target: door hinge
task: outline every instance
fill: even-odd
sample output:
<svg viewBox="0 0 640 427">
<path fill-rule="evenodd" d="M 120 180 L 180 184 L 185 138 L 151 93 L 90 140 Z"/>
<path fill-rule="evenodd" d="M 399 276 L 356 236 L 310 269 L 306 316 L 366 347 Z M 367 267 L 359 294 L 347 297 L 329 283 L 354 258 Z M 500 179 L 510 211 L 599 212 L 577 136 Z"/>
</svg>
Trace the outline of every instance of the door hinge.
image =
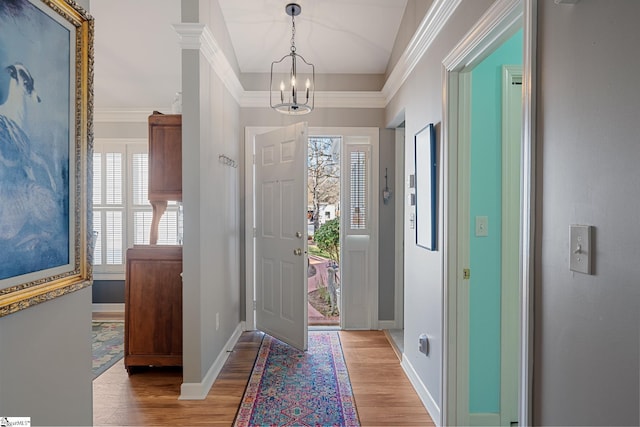
<svg viewBox="0 0 640 427">
<path fill-rule="evenodd" d="M 257 231 L 255 227 L 253 229 L 253 236 L 254 238 L 257 237 Z"/>
<path fill-rule="evenodd" d="M 466 280 L 470 279 L 471 273 L 469 268 L 464 268 L 463 271 L 463 279 Z"/>
<path fill-rule="evenodd" d="M 252 156 L 252 161 L 255 166 L 256 160 L 256 156 L 254 153 Z"/>
<path fill-rule="evenodd" d="M 253 310 L 256 310 L 257 308 L 257 302 L 255 299 L 253 302 Z"/>
</svg>

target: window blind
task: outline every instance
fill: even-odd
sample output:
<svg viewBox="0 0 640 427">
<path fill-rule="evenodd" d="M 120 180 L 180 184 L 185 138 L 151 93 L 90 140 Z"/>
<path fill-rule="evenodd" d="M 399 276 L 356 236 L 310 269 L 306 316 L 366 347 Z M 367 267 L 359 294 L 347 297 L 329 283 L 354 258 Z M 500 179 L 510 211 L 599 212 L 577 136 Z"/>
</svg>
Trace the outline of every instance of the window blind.
<svg viewBox="0 0 640 427">
<path fill-rule="evenodd" d="M 117 264 L 123 264 L 123 213 L 120 211 L 106 211 L 106 227 L 105 232 L 106 242 L 106 264 L 112 265 Z"/>
<path fill-rule="evenodd" d="M 351 229 L 366 229 L 367 223 L 367 162 L 367 156 L 365 151 L 354 151 L 350 152 L 350 217 L 349 225 Z"/>
<path fill-rule="evenodd" d="M 134 153 L 132 156 L 132 199 L 134 205 L 142 205 L 149 206 L 148 197 L 148 155 L 145 153 Z"/>
<path fill-rule="evenodd" d="M 102 211 L 93 211 L 93 230 L 96 237 L 96 241 L 94 242 L 93 265 L 102 265 Z"/>
<path fill-rule="evenodd" d="M 102 202 L 102 153 L 94 153 L 93 156 L 93 205 L 100 205 Z"/>
<path fill-rule="evenodd" d="M 122 153 L 106 153 L 106 199 L 105 201 L 107 205 L 122 205 L 122 188 L 123 184 L 122 165 Z"/>
<path fill-rule="evenodd" d="M 176 210 L 167 210 L 160 220 L 158 228 L 158 244 L 171 245 L 179 244 L 178 239 L 178 214 Z M 152 221 L 152 211 L 138 211 L 134 212 L 134 244 L 149 244 L 151 223 Z"/>
</svg>

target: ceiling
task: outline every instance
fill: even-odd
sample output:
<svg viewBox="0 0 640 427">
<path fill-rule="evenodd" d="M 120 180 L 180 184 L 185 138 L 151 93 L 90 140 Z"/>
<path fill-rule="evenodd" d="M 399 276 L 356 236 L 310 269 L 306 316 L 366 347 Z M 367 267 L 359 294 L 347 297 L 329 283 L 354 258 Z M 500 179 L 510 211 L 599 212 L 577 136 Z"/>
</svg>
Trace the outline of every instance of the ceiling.
<svg viewBox="0 0 640 427">
<path fill-rule="evenodd" d="M 317 73 L 344 73 L 381 74 L 385 73 L 396 36 L 406 6 L 407 0 L 298 0 L 303 12 L 296 18 L 296 51 L 315 65 Z M 285 12 L 286 0 L 255 0 L 251 1 L 219 0 L 222 11 L 241 72 L 269 72 L 270 63 L 289 53 L 291 34 L 291 19 Z"/>
<path fill-rule="evenodd" d="M 181 88 L 180 53 L 177 35 L 171 24 L 180 22 L 180 0 L 91 0 L 91 13 L 95 19 L 95 109 L 126 109 L 169 106 L 174 95 Z M 315 65 L 317 73 L 385 74 L 386 69 L 405 8 L 408 0 L 298 0 L 303 12 L 295 18 L 297 52 Z M 227 26 L 241 73 L 268 72 L 271 62 L 289 53 L 291 34 L 291 19 L 284 10 L 288 0 L 218 0 Z"/>
</svg>

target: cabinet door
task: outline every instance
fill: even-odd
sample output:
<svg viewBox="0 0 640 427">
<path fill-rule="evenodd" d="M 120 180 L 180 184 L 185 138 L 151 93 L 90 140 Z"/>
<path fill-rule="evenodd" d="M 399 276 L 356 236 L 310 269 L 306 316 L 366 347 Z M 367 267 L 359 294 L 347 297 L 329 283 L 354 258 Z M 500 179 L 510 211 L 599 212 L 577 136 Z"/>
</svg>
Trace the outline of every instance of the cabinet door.
<svg viewBox="0 0 640 427">
<path fill-rule="evenodd" d="M 180 274 L 182 270 L 182 262 L 165 260 L 152 262 L 141 260 L 131 260 L 130 271 L 131 283 L 128 290 L 129 303 L 128 318 L 129 323 L 128 346 L 128 354 L 133 355 L 175 355 L 182 354 L 182 288 Z"/>
<path fill-rule="evenodd" d="M 182 115 L 151 115 L 149 119 L 149 181 L 148 192 L 150 200 L 169 200 L 182 201 L 182 193 L 181 126 Z"/>
</svg>

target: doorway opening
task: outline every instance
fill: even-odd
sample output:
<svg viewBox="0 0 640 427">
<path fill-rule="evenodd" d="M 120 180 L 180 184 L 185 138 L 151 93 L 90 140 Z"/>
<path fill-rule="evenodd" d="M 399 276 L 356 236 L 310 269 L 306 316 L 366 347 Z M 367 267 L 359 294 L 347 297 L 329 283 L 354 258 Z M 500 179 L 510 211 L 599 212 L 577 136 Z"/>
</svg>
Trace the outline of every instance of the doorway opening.
<svg viewBox="0 0 640 427">
<path fill-rule="evenodd" d="M 445 246 L 444 255 L 445 318 L 443 324 L 443 335 L 448 342 L 444 350 L 442 425 L 526 425 L 531 423 L 530 398 L 531 290 L 532 243 L 533 157 L 532 127 L 533 119 L 532 44 L 535 2 L 515 0 L 495 3 L 453 51 L 444 59 L 443 152 L 445 200 L 444 213 Z"/>
<path fill-rule="evenodd" d="M 325 327 L 329 326 L 336 327 L 340 325 L 340 195 L 340 155 L 341 137 L 331 136 L 310 136 L 308 140 L 307 173 L 307 182 L 308 204 L 307 210 L 308 230 L 308 263 L 307 276 L 308 298 L 308 325 Z"/>
<path fill-rule="evenodd" d="M 245 186 L 247 197 L 245 201 L 245 252 L 246 259 L 245 318 L 245 330 L 259 329 L 268 333 L 276 331 L 260 325 L 265 304 L 285 303 L 288 308 L 297 312 L 294 320 L 288 320 L 301 336 L 308 327 L 308 284 L 306 279 L 291 289 L 296 295 L 273 288 L 274 294 L 264 294 L 264 274 L 287 270 L 269 267 L 283 264 L 278 260 L 267 260 L 275 257 L 274 246 L 263 242 L 268 231 L 280 235 L 280 229 L 286 229 L 285 237 L 291 237 L 284 255 L 295 254 L 295 260 L 304 262 L 303 276 L 307 277 L 308 236 L 309 218 L 306 182 L 290 198 L 274 197 L 264 194 L 261 189 L 276 189 L 294 181 L 297 189 L 300 183 L 297 177 L 307 177 L 307 152 L 299 159 L 289 161 L 291 167 L 300 163 L 299 173 L 294 173 L 285 180 L 279 178 L 265 181 L 264 169 L 284 155 L 289 159 L 297 146 L 307 150 L 308 135 L 339 138 L 340 194 L 338 209 L 340 243 L 338 281 L 343 285 L 336 296 L 340 322 L 335 326 L 320 326 L 314 327 L 367 330 L 378 329 L 378 214 L 377 191 L 379 184 L 378 170 L 379 128 L 357 127 L 353 128 L 333 127 L 306 128 L 306 123 L 303 128 L 296 130 L 274 127 L 246 127 L 245 132 Z M 263 212 L 264 202 L 273 205 L 272 200 L 288 202 L 280 213 Z M 264 143 L 271 133 L 280 129 L 284 133 L 281 142 L 272 142 L 266 152 Z M 301 204 L 294 203 L 298 194 L 304 194 Z M 277 166 L 273 172 L 283 172 Z M 304 223 L 298 226 L 298 218 Z M 300 305 L 292 301 L 304 301 Z M 266 225 L 276 228 L 267 230 Z M 299 289 L 304 296 L 297 295 Z M 297 214 L 299 207 L 303 214 Z M 299 263 L 291 261 L 292 266 Z"/>
</svg>

